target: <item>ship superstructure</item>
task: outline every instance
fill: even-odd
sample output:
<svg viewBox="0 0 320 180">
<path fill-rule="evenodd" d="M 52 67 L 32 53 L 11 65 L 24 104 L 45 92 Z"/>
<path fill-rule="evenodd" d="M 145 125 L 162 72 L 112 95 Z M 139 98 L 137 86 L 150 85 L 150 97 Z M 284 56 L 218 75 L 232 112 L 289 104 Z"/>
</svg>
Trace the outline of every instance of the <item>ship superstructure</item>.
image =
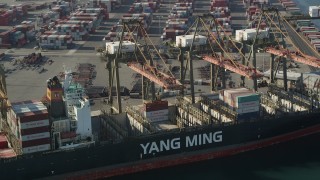
<svg viewBox="0 0 320 180">
<path fill-rule="evenodd" d="M 90 110 L 90 106 L 88 98 L 85 96 L 83 87 L 80 84 L 73 82 L 72 77 L 71 71 L 65 71 L 65 77 L 63 85 L 56 76 L 52 80 L 48 80 L 48 83 L 54 84 L 49 87 L 53 87 L 56 101 L 52 102 L 55 103 L 54 107 L 58 105 L 61 109 L 59 114 L 56 112 L 52 114 L 52 139 L 53 149 L 67 148 L 72 147 L 77 144 L 92 140 L 92 134 Z M 52 94 L 52 88 L 49 88 L 48 89 L 48 94 Z M 51 103 L 49 99 L 48 107 L 52 107 Z"/>
</svg>

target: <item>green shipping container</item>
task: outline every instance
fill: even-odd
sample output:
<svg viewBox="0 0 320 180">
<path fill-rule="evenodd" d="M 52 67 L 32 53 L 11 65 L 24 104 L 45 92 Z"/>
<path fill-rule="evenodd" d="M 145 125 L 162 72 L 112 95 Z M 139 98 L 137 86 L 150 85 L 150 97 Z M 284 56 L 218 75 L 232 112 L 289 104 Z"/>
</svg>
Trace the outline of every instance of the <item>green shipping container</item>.
<svg viewBox="0 0 320 180">
<path fill-rule="evenodd" d="M 238 96 L 237 98 L 237 102 L 239 103 L 248 102 L 255 101 L 259 101 L 260 99 L 260 95 L 256 94 L 253 95 L 242 96 Z"/>
</svg>

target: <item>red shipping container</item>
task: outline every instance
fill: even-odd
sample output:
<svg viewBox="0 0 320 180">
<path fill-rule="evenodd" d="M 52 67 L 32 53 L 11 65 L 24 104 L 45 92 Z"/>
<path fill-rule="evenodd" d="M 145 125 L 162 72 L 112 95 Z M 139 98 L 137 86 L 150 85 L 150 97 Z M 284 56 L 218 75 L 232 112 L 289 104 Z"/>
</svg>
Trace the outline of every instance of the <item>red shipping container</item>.
<svg viewBox="0 0 320 180">
<path fill-rule="evenodd" d="M 8 143 L 7 139 L 5 135 L 0 135 L 0 149 L 3 149 L 8 148 Z"/>
<path fill-rule="evenodd" d="M 37 134 L 35 133 L 49 132 L 50 129 L 49 126 L 44 126 L 40 127 L 32 128 L 25 129 L 21 129 L 21 133 L 22 137 L 24 135 Z"/>
<path fill-rule="evenodd" d="M 41 138 L 43 139 L 38 139 L 26 141 L 23 141 L 21 142 L 22 144 L 23 149 L 25 147 L 39 146 L 38 145 L 50 144 L 51 140 L 50 142 L 50 138 Z"/>
</svg>

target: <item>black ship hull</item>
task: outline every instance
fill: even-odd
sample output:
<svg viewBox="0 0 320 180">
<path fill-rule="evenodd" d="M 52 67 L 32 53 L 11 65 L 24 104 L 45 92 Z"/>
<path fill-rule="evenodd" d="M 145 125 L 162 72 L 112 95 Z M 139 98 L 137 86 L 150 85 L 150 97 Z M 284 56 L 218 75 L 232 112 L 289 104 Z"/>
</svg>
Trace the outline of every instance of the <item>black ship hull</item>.
<svg viewBox="0 0 320 180">
<path fill-rule="evenodd" d="M 286 141 L 306 135 L 319 132 L 320 130 L 320 121 L 319 117 L 320 113 L 314 113 L 310 114 L 296 115 L 272 119 L 249 122 L 232 125 L 199 127 L 188 128 L 175 132 L 162 133 L 129 138 L 119 143 L 101 144 L 90 147 L 73 150 L 29 156 L 23 156 L 13 159 L 1 160 L 0 165 L 1 170 L 0 179 L 6 179 L 10 178 L 17 179 L 30 179 L 50 176 L 53 174 L 61 174 L 105 166 L 110 167 L 110 174 L 104 174 L 104 177 L 123 174 L 133 172 L 148 170 L 145 166 L 151 163 L 155 165 L 148 169 L 193 162 L 190 160 L 184 159 L 181 157 L 192 157 L 197 161 L 230 155 L 245 151 L 251 150 Z M 177 159 L 178 161 L 169 163 L 165 165 L 164 161 L 167 157 L 171 160 Z M 131 164 L 137 164 L 136 171 L 122 168 L 126 167 L 135 167 Z M 120 168 L 124 171 L 117 170 L 118 174 L 113 171 Z"/>
</svg>

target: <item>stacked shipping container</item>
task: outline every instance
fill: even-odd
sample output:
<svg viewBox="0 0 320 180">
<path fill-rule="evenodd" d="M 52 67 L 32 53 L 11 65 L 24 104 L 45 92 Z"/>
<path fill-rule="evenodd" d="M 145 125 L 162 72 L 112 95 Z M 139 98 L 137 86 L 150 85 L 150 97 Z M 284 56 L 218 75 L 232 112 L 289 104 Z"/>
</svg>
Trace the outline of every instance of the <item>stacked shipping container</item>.
<svg viewBox="0 0 320 180">
<path fill-rule="evenodd" d="M 57 20 L 57 24 L 71 24 L 78 25 L 82 28 L 86 30 L 86 31 L 90 33 L 94 33 L 95 32 L 95 28 L 97 27 L 93 27 L 93 21 L 86 21 L 70 20 L 59 20 L 58 22 Z"/>
<path fill-rule="evenodd" d="M 145 30 L 148 30 L 149 27 L 152 22 L 153 18 L 153 12 L 157 10 L 159 7 L 159 1 L 155 1 L 141 0 L 140 1 L 136 1 L 130 7 L 128 14 L 123 15 L 123 16 L 120 21 L 119 24 L 121 24 L 121 21 L 138 20 L 140 20 Z M 122 25 L 116 25 L 111 28 L 110 32 L 105 36 L 103 40 L 107 42 L 113 42 L 119 40 L 118 37 L 120 37 L 122 30 Z M 134 36 L 138 36 L 140 37 L 146 34 L 144 33 L 146 32 L 140 31 L 136 32 L 135 30 Z M 133 37 L 130 37 L 128 32 L 124 32 L 124 40 L 129 40 Z M 132 32 L 136 28 L 134 27 L 129 27 Z"/>
<path fill-rule="evenodd" d="M 20 141 L 21 143 L 23 153 L 31 153 L 50 150 L 50 126 L 48 112 L 46 106 L 44 106 L 42 102 L 38 101 L 25 101 L 21 102 L 12 103 L 12 110 L 8 112 L 9 118 L 8 123 L 12 131 Z"/>
<path fill-rule="evenodd" d="M 319 29 L 315 27 L 311 20 L 297 20 L 296 23 L 296 30 L 301 33 L 305 36 L 307 40 L 309 40 L 314 49 L 320 52 L 320 33 Z"/>
<path fill-rule="evenodd" d="M 231 23 L 231 19 L 229 5 L 229 0 L 212 0 L 211 3 L 211 13 L 216 19 L 220 26 L 219 28 L 218 26 L 218 30 L 220 33 L 221 38 L 223 38 L 225 36 L 231 36 L 232 34 Z M 217 36 L 216 28 L 215 28 L 213 20 L 210 25 L 210 29 L 211 28 L 214 35 Z M 215 40 L 211 37 L 209 38 L 213 41 Z M 223 34 L 221 33 L 222 31 L 223 33 Z"/>
<path fill-rule="evenodd" d="M 70 35 L 41 35 L 40 37 L 39 44 L 41 48 L 46 49 L 68 49 L 72 48 L 73 45 L 72 40 L 72 36 Z"/>
<path fill-rule="evenodd" d="M 102 8 L 107 9 L 108 12 L 110 12 L 112 8 L 111 3 L 112 5 L 111 0 L 89 0 L 88 5 L 88 7 L 93 8 Z"/>
<path fill-rule="evenodd" d="M 184 35 L 186 31 L 192 22 L 192 15 L 194 6 L 192 1 L 177 1 L 172 8 L 171 12 L 168 19 L 166 23 L 166 27 L 162 30 L 164 31 L 161 37 L 162 40 L 165 40 L 170 39 L 175 40 L 176 36 L 183 35 Z"/>
<path fill-rule="evenodd" d="M 255 93 L 251 90 L 244 88 L 237 88 L 239 89 L 234 89 L 224 90 L 220 91 L 219 99 L 223 101 L 231 108 L 236 112 L 237 112 L 237 120 L 239 121 L 248 120 L 259 117 L 260 111 L 260 95 L 256 93 Z"/>
<path fill-rule="evenodd" d="M 153 101 L 155 102 L 144 103 L 143 109 L 142 110 L 143 114 L 146 118 L 152 122 L 156 122 L 169 120 L 168 119 L 169 112 L 168 109 L 168 101 Z"/>
<path fill-rule="evenodd" d="M 76 41 L 85 40 L 88 36 L 88 34 L 86 30 L 80 27 L 80 25 L 66 24 L 59 24 L 54 27 L 54 28 L 57 32 L 58 35 L 71 35 L 72 39 Z"/>
</svg>

